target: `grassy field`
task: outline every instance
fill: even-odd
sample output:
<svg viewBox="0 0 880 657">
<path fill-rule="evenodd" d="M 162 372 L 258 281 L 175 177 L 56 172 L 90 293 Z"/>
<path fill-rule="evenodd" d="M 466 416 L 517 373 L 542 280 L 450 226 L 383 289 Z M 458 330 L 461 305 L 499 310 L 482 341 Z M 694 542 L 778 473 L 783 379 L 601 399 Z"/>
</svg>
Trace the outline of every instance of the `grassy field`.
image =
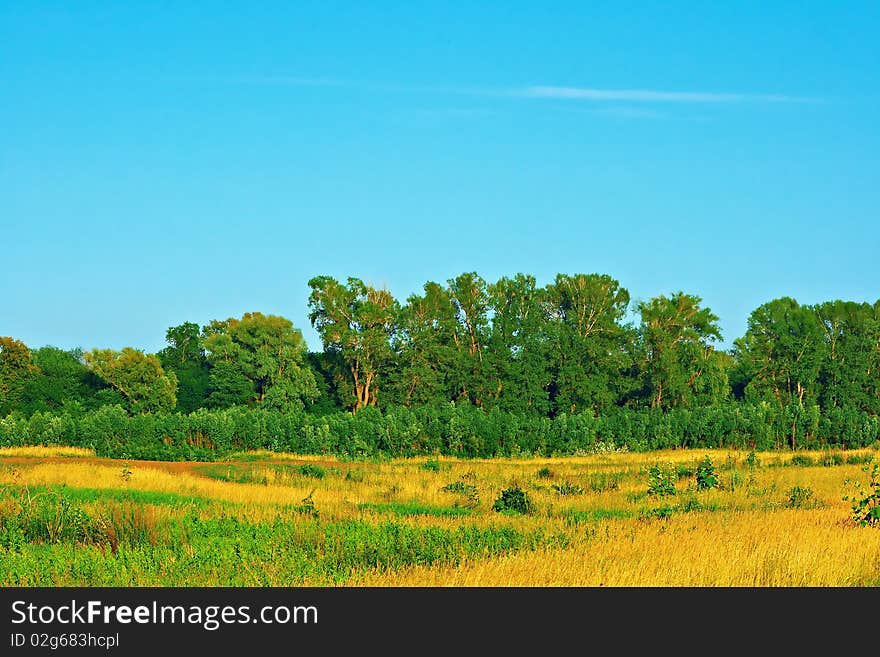
<svg viewBox="0 0 880 657">
<path fill-rule="evenodd" d="M 86 450 L 67 448 L 0 449 L 0 586 L 219 586 L 746 586 L 877 586 L 880 582 L 880 528 L 860 526 L 852 520 L 850 495 L 867 488 L 878 451 L 763 453 L 711 450 L 597 454 L 557 459 L 456 460 L 443 457 L 362 462 L 263 452 L 245 453 L 217 463 L 100 460 Z"/>
</svg>

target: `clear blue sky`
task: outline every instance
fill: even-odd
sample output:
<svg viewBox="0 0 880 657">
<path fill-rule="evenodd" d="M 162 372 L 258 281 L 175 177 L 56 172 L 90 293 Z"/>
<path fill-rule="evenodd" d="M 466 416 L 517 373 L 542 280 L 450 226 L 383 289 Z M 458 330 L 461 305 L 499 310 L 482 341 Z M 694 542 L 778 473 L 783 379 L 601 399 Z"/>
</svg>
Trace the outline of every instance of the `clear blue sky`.
<svg viewBox="0 0 880 657">
<path fill-rule="evenodd" d="M 638 299 L 680 290 L 700 295 L 720 317 L 727 346 L 744 331 L 750 310 L 783 294 L 807 303 L 837 298 L 872 302 L 880 296 L 880 2 L 327 2 L 0 2 L 0 333 L 38 345 L 160 349 L 167 327 L 187 321 L 203 323 L 252 311 L 285 315 L 301 328 L 312 350 L 321 346 L 307 319 L 307 282 L 313 275 L 355 276 L 390 289 L 401 301 L 424 284 L 474 270 L 490 281 L 522 271 L 547 284 L 557 273 L 610 273 Z"/>
</svg>

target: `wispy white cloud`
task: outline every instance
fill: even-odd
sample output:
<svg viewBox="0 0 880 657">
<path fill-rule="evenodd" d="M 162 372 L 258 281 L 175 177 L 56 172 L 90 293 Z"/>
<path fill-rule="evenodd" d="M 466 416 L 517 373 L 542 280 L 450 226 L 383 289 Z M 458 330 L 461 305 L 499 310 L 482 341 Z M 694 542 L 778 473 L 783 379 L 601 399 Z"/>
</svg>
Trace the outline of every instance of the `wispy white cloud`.
<svg viewBox="0 0 880 657">
<path fill-rule="evenodd" d="M 480 97 L 565 100 L 595 102 L 655 103 L 709 103 L 720 104 L 743 103 L 792 103 L 815 102 L 816 99 L 783 94 L 717 92 L 711 91 L 676 91 L 649 89 L 606 89 L 582 87 L 539 85 L 516 87 L 458 87 L 412 84 L 390 84 L 354 80 L 285 76 L 277 76 L 225 78 L 225 81 L 247 84 L 349 89 L 375 93 L 418 94 L 448 94 Z"/>
<path fill-rule="evenodd" d="M 640 89 L 605 89 L 552 86 L 530 86 L 516 91 L 514 94 L 522 97 L 544 99 L 564 99 L 594 101 L 612 101 L 670 103 L 727 103 L 750 102 L 804 102 L 809 99 L 786 95 L 770 94 L 723 93 L 699 91 L 671 91 Z"/>
</svg>

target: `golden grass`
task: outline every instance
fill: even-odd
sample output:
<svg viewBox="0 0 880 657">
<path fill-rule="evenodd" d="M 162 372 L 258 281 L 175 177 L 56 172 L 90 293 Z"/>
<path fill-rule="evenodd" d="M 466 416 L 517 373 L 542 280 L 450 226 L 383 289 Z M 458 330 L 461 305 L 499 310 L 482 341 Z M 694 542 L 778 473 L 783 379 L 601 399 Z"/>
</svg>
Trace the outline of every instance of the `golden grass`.
<svg viewBox="0 0 880 657">
<path fill-rule="evenodd" d="M 415 567 L 397 572 L 374 572 L 346 583 L 355 586 L 603 586 L 672 587 L 717 586 L 727 587 L 864 586 L 880 583 L 880 531 L 846 524 L 846 514 L 837 509 L 730 512 L 680 515 L 666 520 L 619 520 L 604 522 L 587 535 L 583 534 L 566 548 L 516 553 L 497 558 L 466 563 L 457 567 Z"/>
<path fill-rule="evenodd" d="M 853 482 L 868 481 L 861 464 L 792 466 L 790 453 L 759 453 L 760 468 L 748 469 L 745 452 L 733 450 L 679 450 L 634 454 L 602 454 L 566 458 L 469 460 L 438 458 L 439 469 L 426 468 L 427 457 L 346 464 L 344 468 L 328 468 L 325 478 L 314 479 L 273 469 L 272 464 L 245 456 L 243 461 L 209 465 L 97 461 L 89 451 L 72 448 L 17 448 L 0 450 L 0 484 L 52 485 L 104 489 L 129 488 L 201 497 L 209 501 L 199 512 L 208 515 L 233 513 L 254 522 L 276 517 L 311 493 L 322 520 L 387 520 L 443 527 L 504 525 L 566 538 L 568 546 L 467 561 L 458 565 L 417 566 L 390 572 L 370 572 L 345 583 L 354 586 L 871 586 L 880 585 L 880 529 L 857 527 L 849 521 L 850 503 L 842 498 L 854 491 Z M 691 475 L 679 478 L 675 496 L 657 498 L 647 495 L 646 467 L 659 462 L 692 467 L 707 454 L 713 460 L 723 487 L 699 492 Z M 519 484 L 535 502 L 536 512 L 526 517 L 496 514 L 491 506 L 504 487 Z M 209 478 L 206 466 L 222 474 L 222 467 L 247 467 L 267 483 L 238 483 Z M 617 473 L 619 487 L 597 493 L 588 488 L 597 473 Z M 789 494 L 794 487 L 811 489 L 812 501 L 801 508 L 789 508 Z M 479 500 L 443 489 L 454 481 L 477 487 Z M 430 515 L 431 510 L 467 505 L 470 515 L 455 517 Z M 266 460 L 333 461 L 326 458 L 261 453 Z M 392 511 L 410 505 L 426 509 L 425 515 L 394 515 Z M 566 483 L 581 487 L 582 493 L 562 496 L 554 486 Z M 4 457 L 32 456 L 33 463 L 3 465 Z M 664 506 L 674 509 L 670 518 L 651 517 L 650 512 Z M 873 450 L 846 451 L 845 455 L 877 455 Z M 38 460 L 63 455 L 71 460 Z M 817 461 L 825 452 L 809 453 Z"/>
<path fill-rule="evenodd" d="M 95 451 L 85 448 L 57 446 L 48 447 L 38 446 L 25 446 L 23 447 L 0 447 L 0 460 L 4 457 L 19 457 L 38 458 L 61 457 L 95 457 Z"/>
</svg>

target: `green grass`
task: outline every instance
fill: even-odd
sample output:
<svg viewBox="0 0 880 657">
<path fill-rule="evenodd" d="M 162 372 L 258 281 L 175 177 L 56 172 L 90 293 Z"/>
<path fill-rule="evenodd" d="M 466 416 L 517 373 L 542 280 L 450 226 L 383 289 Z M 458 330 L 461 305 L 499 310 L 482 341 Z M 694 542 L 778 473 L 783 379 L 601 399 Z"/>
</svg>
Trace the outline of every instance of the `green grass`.
<svg viewBox="0 0 880 657">
<path fill-rule="evenodd" d="M 203 497 L 135 489 L 102 489 L 74 487 L 63 485 L 57 486 L 30 486 L 28 490 L 32 498 L 42 495 L 61 495 L 71 501 L 86 503 L 102 501 L 125 502 L 177 507 L 192 506 L 200 509 L 210 504 L 233 504 Z M 23 486 L 0 486 L 0 495 L 20 499 L 26 493 Z"/>
<path fill-rule="evenodd" d="M 396 569 L 417 564 L 458 564 L 465 558 L 492 556 L 519 550 L 531 550 L 543 546 L 565 546 L 565 537 L 522 531 L 507 526 L 442 528 L 414 526 L 403 522 L 388 521 L 377 524 L 364 521 L 326 522 L 306 517 L 293 521 L 281 517 L 271 522 L 251 523 L 234 517 L 203 519 L 193 512 L 170 520 L 158 536 L 147 522 L 120 521 L 128 531 L 128 540 L 112 546 L 86 538 L 69 537 L 55 542 L 39 541 L 0 546 L 0 586 L 150 586 L 159 581 L 168 586 L 293 586 L 308 582 L 316 585 L 340 583 L 352 575 L 374 569 Z"/>
<path fill-rule="evenodd" d="M 401 516 L 425 516 L 448 517 L 459 517 L 466 516 L 471 514 L 471 509 L 462 507 L 446 507 L 432 506 L 415 503 L 403 503 L 394 502 L 390 503 L 362 503 L 358 505 L 359 509 L 381 513 L 388 513 Z"/>
</svg>

